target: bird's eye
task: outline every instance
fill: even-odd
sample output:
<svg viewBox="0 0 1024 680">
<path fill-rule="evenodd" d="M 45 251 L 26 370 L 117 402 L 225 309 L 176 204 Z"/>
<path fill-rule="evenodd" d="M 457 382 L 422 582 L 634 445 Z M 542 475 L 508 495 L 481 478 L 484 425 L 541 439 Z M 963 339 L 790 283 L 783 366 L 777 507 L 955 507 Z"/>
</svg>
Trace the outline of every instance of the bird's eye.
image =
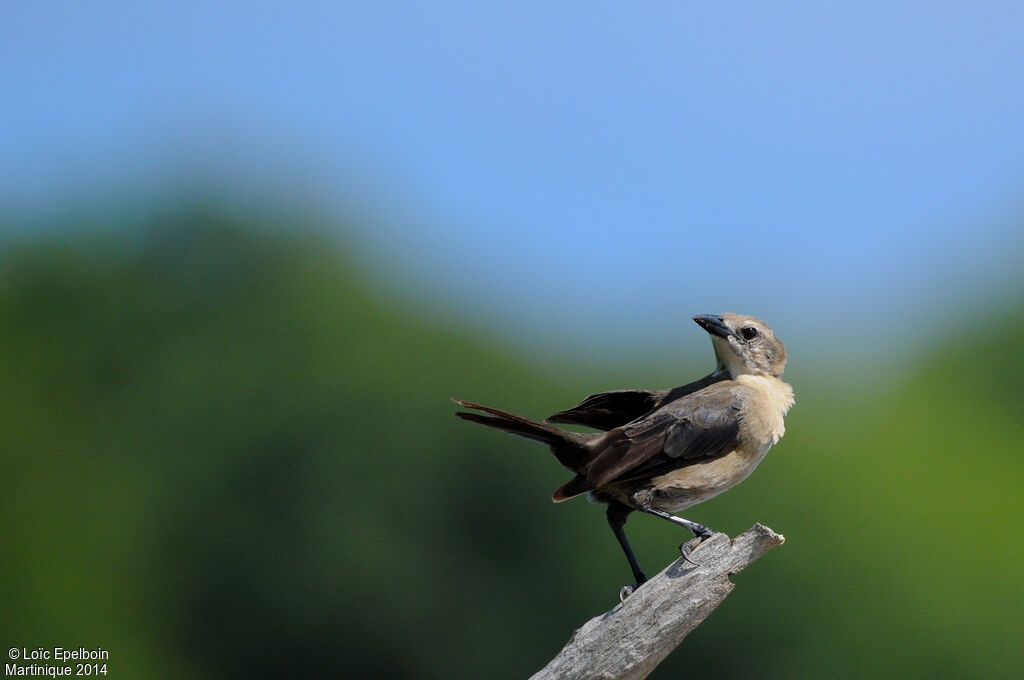
<svg viewBox="0 0 1024 680">
<path fill-rule="evenodd" d="M 757 329 L 753 327 L 745 327 L 740 330 L 742 337 L 746 340 L 751 340 L 756 337 L 757 337 L 758 333 Z"/>
</svg>

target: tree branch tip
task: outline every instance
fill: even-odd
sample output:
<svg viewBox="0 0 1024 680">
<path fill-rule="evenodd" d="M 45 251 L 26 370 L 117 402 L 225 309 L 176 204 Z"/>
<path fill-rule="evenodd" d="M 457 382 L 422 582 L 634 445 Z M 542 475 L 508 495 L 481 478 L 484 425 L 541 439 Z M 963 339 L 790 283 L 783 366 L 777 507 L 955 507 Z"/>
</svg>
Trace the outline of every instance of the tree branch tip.
<svg viewBox="0 0 1024 680">
<path fill-rule="evenodd" d="M 754 534 L 758 540 L 773 544 L 773 546 L 782 545 L 785 541 L 785 536 L 758 522 L 753 525 L 749 530 L 737 538 L 737 540 L 748 534 Z"/>
</svg>

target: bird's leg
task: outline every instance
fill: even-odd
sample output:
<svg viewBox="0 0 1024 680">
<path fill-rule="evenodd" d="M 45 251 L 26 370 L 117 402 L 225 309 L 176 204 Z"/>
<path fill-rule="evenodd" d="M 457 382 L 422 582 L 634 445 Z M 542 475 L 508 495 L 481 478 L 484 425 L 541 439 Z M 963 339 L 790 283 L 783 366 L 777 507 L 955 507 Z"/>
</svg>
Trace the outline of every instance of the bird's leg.
<svg viewBox="0 0 1024 680">
<path fill-rule="evenodd" d="M 701 539 L 706 539 L 713 535 L 714 531 L 706 526 L 655 508 L 641 508 L 642 511 L 662 518 L 688 529 Z"/>
<path fill-rule="evenodd" d="M 710 537 L 714 532 L 709 527 L 655 508 L 642 508 L 642 511 L 662 518 L 692 531 L 698 540 L 696 545 L 691 545 L 690 541 L 683 543 L 680 547 L 680 551 L 684 560 L 698 566 L 689 556 L 694 547 L 704 540 Z"/>
<path fill-rule="evenodd" d="M 623 600 L 648 579 L 640 567 L 636 557 L 625 534 L 624 527 L 627 518 L 633 509 L 621 503 L 613 502 L 608 505 L 606 515 L 610 526 L 628 561 L 636 583 L 632 586 L 624 586 L 620 591 L 620 600 Z"/>
</svg>

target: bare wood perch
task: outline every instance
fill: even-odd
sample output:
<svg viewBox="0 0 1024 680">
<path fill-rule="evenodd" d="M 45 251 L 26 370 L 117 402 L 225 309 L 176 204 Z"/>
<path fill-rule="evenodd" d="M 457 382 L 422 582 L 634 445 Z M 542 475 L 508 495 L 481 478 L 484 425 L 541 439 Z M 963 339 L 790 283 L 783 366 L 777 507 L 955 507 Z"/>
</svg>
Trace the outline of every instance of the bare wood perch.
<svg viewBox="0 0 1024 680">
<path fill-rule="evenodd" d="M 699 545 L 690 555 L 697 567 L 680 558 L 646 583 L 621 604 L 605 614 L 595 617 L 579 628 L 563 649 L 548 665 L 533 676 L 531 680 L 567 679 L 592 680 L 639 680 L 647 677 L 664 658 L 725 599 L 734 587 L 728 576 L 741 571 L 768 551 L 784 542 L 783 536 L 760 524 L 756 524 L 751 529 L 733 539 L 722 533 L 716 533 Z"/>
</svg>

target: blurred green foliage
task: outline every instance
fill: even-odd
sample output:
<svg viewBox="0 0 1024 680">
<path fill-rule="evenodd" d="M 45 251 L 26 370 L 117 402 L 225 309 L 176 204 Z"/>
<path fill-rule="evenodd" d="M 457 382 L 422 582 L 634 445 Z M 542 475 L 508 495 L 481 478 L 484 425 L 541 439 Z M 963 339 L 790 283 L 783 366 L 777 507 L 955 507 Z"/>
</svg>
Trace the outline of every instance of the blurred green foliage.
<svg viewBox="0 0 1024 680">
<path fill-rule="evenodd" d="M 523 678 L 542 667 L 584 620 L 611 607 L 630 574 L 600 510 L 580 500 L 556 506 L 547 499 L 567 475 L 542 447 L 456 421 L 448 396 L 465 397 L 539 417 L 602 388 L 680 385 L 711 365 L 654 359 L 630 380 L 630 366 L 568 368 L 562 374 L 529 361 L 450 313 L 441 320 L 377 292 L 379 282 L 351 262 L 338 244 L 309 227 L 286 232 L 230 211 L 197 208 L 162 214 L 144 223 L 41 235 L 6 244 L 0 263 L 0 533 L 5 554 L 0 566 L 0 633 L 9 646 L 99 646 L 110 650 L 110 677 L 230 677 Z M 865 366 L 847 366 L 849 380 L 791 371 L 797 397 L 785 439 L 745 485 L 692 511 L 688 516 L 734 534 L 760 521 L 787 535 L 787 544 L 735 579 L 743 585 L 651 677 L 1016 678 L 1024 667 L 1024 529 L 1024 446 L 1024 308 L 1018 304 L 965 328 L 953 317 L 912 367 L 873 382 L 857 378 Z M 634 516 L 629 532 L 649 573 L 670 563 L 683 536 L 665 522 Z"/>
</svg>

